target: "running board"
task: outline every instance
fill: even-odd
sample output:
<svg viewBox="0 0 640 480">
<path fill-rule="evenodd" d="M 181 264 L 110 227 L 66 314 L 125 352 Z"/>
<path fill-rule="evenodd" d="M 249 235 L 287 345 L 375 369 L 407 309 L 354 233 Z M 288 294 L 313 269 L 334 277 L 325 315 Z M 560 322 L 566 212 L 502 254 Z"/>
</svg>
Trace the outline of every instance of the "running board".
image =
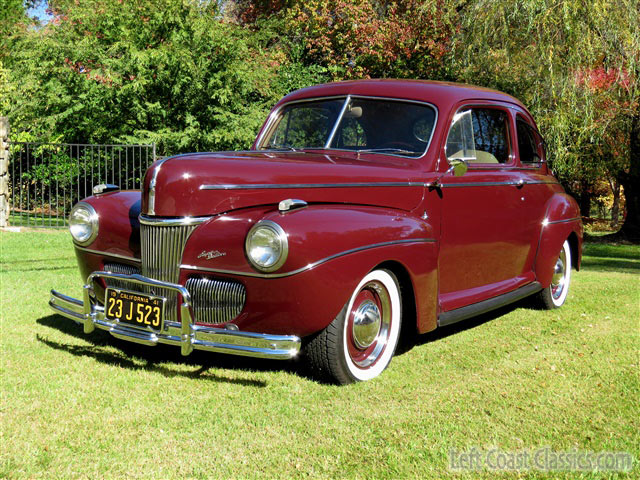
<svg viewBox="0 0 640 480">
<path fill-rule="evenodd" d="M 438 318 L 438 326 L 445 326 L 479 315 L 504 306 L 522 299 L 543 289 L 539 282 L 533 282 L 510 292 L 473 304 L 453 310 L 441 313 Z"/>
</svg>

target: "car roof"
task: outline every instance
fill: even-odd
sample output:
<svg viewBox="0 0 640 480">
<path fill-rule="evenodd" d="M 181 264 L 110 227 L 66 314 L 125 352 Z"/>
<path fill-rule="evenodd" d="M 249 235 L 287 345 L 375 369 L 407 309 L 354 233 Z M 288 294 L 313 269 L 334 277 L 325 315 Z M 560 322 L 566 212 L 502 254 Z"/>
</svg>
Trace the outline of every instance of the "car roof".
<svg viewBox="0 0 640 480">
<path fill-rule="evenodd" d="M 464 100 L 488 100 L 505 102 L 517 105 L 526 111 L 525 107 L 519 100 L 505 93 L 481 87 L 450 82 L 419 80 L 372 79 L 336 82 L 313 86 L 294 91 L 282 99 L 278 104 L 315 97 L 323 97 L 353 95 L 394 98 L 428 102 L 440 107 L 450 106 Z"/>
</svg>

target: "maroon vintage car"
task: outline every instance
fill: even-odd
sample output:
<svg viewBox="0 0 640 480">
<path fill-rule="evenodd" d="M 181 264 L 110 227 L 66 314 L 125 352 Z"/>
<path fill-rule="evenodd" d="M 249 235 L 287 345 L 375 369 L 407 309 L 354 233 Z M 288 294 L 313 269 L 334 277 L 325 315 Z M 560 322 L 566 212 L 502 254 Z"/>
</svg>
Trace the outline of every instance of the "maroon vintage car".
<svg viewBox="0 0 640 480">
<path fill-rule="evenodd" d="M 84 325 L 86 334 L 99 327 L 119 338 L 147 345 L 163 343 L 179 346 L 185 356 L 195 349 L 267 358 L 289 359 L 302 351 L 319 376 L 341 383 L 372 379 L 389 366 L 401 330 L 424 333 L 535 294 L 546 308 L 561 307 L 568 295 L 571 267 L 580 268 L 582 229 L 578 206 L 549 172 L 542 139 L 530 114 L 518 100 L 499 92 L 468 86 L 435 82 L 368 80 L 314 86 L 291 93 L 274 107 L 250 151 L 184 154 L 158 160 L 147 170 L 142 191 L 121 191 L 114 185 L 100 185 L 71 211 L 70 226 L 85 291 L 82 301 L 52 291 L 50 306 L 57 312 Z"/>
</svg>

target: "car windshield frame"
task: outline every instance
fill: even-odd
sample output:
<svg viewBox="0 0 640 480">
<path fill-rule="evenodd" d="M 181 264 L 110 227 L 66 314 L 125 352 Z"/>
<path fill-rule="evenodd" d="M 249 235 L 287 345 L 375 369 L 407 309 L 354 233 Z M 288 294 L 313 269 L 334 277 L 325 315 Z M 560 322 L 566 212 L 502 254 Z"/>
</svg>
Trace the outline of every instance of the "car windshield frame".
<svg viewBox="0 0 640 480">
<path fill-rule="evenodd" d="M 296 100 L 284 103 L 271 113 L 256 143 L 256 151 L 269 151 L 273 152 L 290 151 L 304 152 L 308 150 L 337 151 L 357 153 L 378 154 L 401 157 L 407 159 L 418 160 L 424 157 L 428 152 L 434 137 L 439 117 L 439 112 L 437 106 L 429 102 L 417 100 L 390 97 L 346 94 L 348 95 L 341 95 L 314 97 Z M 401 149 L 386 148 L 374 149 L 368 148 L 356 149 L 330 146 L 334 140 L 335 135 L 343 120 L 348 107 L 354 99 L 361 100 L 387 101 L 396 103 L 415 104 L 431 108 L 434 115 L 433 124 L 423 152 L 411 151 L 411 156 L 403 152 L 409 152 Z M 331 129 L 327 140 L 323 146 L 313 146 L 297 147 L 285 145 L 281 148 L 267 147 L 266 142 L 271 138 L 282 119 L 285 108 L 296 104 L 337 100 L 344 100 L 339 113 Z"/>
</svg>

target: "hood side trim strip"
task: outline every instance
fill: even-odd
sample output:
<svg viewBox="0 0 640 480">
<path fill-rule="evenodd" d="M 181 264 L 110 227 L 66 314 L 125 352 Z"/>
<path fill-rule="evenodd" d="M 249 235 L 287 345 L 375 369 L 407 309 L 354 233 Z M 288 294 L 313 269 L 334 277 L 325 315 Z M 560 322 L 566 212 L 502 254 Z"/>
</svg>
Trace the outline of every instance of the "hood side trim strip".
<svg viewBox="0 0 640 480">
<path fill-rule="evenodd" d="M 437 239 L 429 238 L 419 238 L 415 239 L 410 239 L 391 241 L 368 245 L 351 249 L 329 256 L 300 268 L 289 272 L 281 273 L 259 273 L 209 268 L 184 264 L 180 265 L 180 268 L 217 273 L 262 278 L 280 278 L 295 275 L 314 268 L 322 264 L 339 257 L 358 252 L 375 248 L 399 244 L 416 243 L 435 243 Z"/>
<path fill-rule="evenodd" d="M 357 183 L 328 183 L 306 184 L 236 184 L 200 185 L 199 190 L 241 190 L 264 189 L 295 189 L 318 188 L 348 188 L 371 187 L 426 187 L 430 185 L 423 182 L 361 182 Z"/>
</svg>

